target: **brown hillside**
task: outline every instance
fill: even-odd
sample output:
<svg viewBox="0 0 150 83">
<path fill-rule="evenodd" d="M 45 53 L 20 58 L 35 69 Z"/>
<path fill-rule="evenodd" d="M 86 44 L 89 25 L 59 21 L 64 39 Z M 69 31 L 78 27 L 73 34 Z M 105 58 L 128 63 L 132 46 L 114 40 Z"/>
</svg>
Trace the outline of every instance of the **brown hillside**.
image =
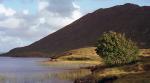
<svg viewBox="0 0 150 83">
<path fill-rule="evenodd" d="M 114 31 L 118 32 L 125 33 L 126 36 L 137 42 L 141 49 L 142 48 L 150 48 L 150 8 L 149 6 L 145 6 L 141 7 L 137 5 L 131 4 L 127 3 L 129 4 L 120 5 L 109 8 L 104 9 L 100 9 L 92 13 L 90 13 L 86 15 L 72 23 L 52 34 L 51 34 L 44 38 L 28 46 L 20 48 L 16 48 L 5 54 L 3 55 L 18 56 L 42 56 L 46 57 L 46 56 L 50 57 L 54 57 L 56 55 L 68 50 L 90 46 L 93 46 L 98 38 L 103 32 L 110 31 Z"/>
</svg>

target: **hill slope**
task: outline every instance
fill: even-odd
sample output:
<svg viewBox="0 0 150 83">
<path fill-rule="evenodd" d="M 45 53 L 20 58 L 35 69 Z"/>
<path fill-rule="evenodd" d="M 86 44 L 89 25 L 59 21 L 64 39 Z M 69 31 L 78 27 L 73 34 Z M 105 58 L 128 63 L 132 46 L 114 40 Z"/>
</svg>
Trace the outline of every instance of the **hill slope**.
<svg viewBox="0 0 150 83">
<path fill-rule="evenodd" d="M 86 15 L 72 23 L 52 34 L 51 34 L 44 38 L 28 46 L 19 48 L 16 48 L 5 54 L 3 55 L 18 56 L 22 56 L 26 57 L 31 56 L 40 56 L 47 57 L 45 56 L 52 57 L 56 57 L 55 55 L 62 53 L 62 52 L 78 48 L 80 48 L 94 45 L 97 39 L 103 32 L 110 31 L 114 31 L 118 32 L 125 33 L 126 36 L 137 42 L 140 47 L 143 48 L 150 48 L 150 7 L 146 6 L 141 7 L 137 5 L 131 4 L 127 3 L 129 4 L 120 5 L 109 8 L 104 9 L 100 9 L 92 13 L 90 13 Z"/>
</svg>

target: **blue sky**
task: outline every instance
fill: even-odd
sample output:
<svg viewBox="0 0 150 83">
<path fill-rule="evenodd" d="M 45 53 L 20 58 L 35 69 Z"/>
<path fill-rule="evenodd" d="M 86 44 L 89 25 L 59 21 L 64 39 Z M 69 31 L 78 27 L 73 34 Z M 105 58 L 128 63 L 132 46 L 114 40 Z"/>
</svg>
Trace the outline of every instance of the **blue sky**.
<svg viewBox="0 0 150 83">
<path fill-rule="evenodd" d="M 106 8 L 111 7 L 117 5 L 122 5 L 126 3 L 132 3 L 137 4 L 141 6 L 149 6 L 150 4 L 150 0 L 76 0 L 76 2 L 81 8 L 82 12 L 87 12 L 85 13 L 90 12 L 91 12 L 100 8 Z"/>
<path fill-rule="evenodd" d="M 37 10 L 37 1 L 35 0 L 4 0 L 2 4 L 3 4 L 7 7 L 9 7 L 15 10 L 20 11 L 24 9 L 28 9 L 31 14 L 35 14 Z"/>
<path fill-rule="evenodd" d="M 150 6 L 150 0 L 0 0 L 0 52 L 5 52 L 17 47 L 20 47 L 28 45 L 52 33 L 56 31 L 69 24 L 78 19 L 84 15 L 88 13 L 90 13 L 100 8 L 106 8 L 111 7 L 117 5 L 121 5 L 127 3 L 132 3 L 137 4 L 141 6 Z"/>
<path fill-rule="evenodd" d="M 132 3 L 137 4 L 141 6 L 149 6 L 150 4 L 150 0 L 74 0 L 76 4 L 80 6 L 81 10 L 81 12 L 86 13 L 91 12 L 100 8 L 106 8 L 111 7 L 117 5 L 121 5 L 127 3 Z M 37 9 L 38 4 L 37 1 L 39 0 L 3 0 L 3 1 L 2 5 L 3 4 L 8 7 L 9 7 L 18 11 L 20 11 L 24 9 L 28 9 L 31 14 L 35 14 L 37 12 L 38 8 Z"/>
</svg>

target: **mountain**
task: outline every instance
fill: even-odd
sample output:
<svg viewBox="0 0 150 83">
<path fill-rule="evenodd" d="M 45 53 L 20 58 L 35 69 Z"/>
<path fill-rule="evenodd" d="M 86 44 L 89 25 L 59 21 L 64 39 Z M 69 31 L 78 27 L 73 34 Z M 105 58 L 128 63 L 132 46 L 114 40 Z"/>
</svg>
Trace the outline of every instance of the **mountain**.
<svg viewBox="0 0 150 83">
<path fill-rule="evenodd" d="M 50 57 L 52 58 L 57 57 L 56 55 L 66 51 L 74 49 L 79 48 L 94 46 L 94 45 L 97 40 L 101 35 L 104 32 L 110 31 L 114 31 L 118 32 L 123 33 L 129 38 L 130 38 L 137 43 L 140 48 L 150 48 L 150 6 L 141 6 L 143 7 L 133 4 L 127 3 L 127 4 L 115 6 L 114 7 L 96 10 L 95 12 L 87 14 L 81 18 L 59 30 L 54 33 L 51 34 L 40 40 L 35 42 L 28 46 L 13 49 L 7 53 L 3 54 L 4 55 L 15 56 L 20 57 L 18 56 L 25 57 L 31 57 L 29 56 L 36 57 Z"/>
</svg>

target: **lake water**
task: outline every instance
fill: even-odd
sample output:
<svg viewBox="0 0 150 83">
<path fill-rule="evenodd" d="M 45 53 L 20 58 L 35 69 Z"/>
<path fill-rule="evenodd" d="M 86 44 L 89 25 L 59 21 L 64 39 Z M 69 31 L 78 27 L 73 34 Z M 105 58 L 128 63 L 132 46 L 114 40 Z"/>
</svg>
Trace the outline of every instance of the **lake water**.
<svg viewBox="0 0 150 83">
<path fill-rule="evenodd" d="M 0 83 L 73 83 L 73 81 L 68 80 L 64 80 L 60 79 L 55 76 L 52 76 L 53 73 L 57 73 L 67 71 L 67 69 L 63 68 L 59 68 L 48 66 L 41 65 L 40 62 L 42 61 L 49 60 L 46 58 L 21 58 L 5 57 L 0 57 Z"/>
</svg>

